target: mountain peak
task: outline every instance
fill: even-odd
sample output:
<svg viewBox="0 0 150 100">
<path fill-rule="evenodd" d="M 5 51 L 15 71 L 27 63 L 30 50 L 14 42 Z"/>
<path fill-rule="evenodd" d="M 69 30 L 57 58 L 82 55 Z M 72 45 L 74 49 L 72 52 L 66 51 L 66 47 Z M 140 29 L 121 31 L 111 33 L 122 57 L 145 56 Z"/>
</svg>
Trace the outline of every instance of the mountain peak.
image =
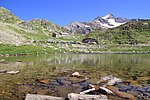
<svg viewBox="0 0 150 100">
<path fill-rule="evenodd" d="M 114 19 L 115 18 L 113 14 L 111 13 L 108 14 L 102 17 L 104 19 Z"/>
</svg>

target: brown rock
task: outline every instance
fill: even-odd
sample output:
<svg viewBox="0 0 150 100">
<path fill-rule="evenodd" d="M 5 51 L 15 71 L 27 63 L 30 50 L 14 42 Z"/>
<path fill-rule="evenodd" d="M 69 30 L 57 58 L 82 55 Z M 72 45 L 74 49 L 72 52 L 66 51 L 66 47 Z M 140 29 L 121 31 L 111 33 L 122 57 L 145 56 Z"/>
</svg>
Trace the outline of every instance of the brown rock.
<svg viewBox="0 0 150 100">
<path fill-rule="evenodd" d="M 46 84 L 50 83 L 49 82 L 49 80 L 45 79 L 43 80 L 39 80 L 39 82 Z"/>
<path fill-rule="evenodd" d="M 131 94 L 130 94 L 123 92 L 119 91 L 119 89 L 113 86 L 107 86 L 108 89 L 112 91 L 115 95 L 124 99 L 135 100 L 136 100 L 134 96 Z"/>
</svg>

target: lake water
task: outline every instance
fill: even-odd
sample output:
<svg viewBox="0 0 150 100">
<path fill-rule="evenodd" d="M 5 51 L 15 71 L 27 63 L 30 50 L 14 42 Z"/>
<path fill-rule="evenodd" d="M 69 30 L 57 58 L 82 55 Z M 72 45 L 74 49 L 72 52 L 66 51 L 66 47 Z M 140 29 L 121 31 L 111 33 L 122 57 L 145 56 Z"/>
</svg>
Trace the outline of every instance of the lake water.
<svg viewBox="0 0 150 100">
<path fill-rule="evenodd" d="M 20 73 L 14 75 L 6 74 L 0 74 L 0 97 L 4 97 L 6 99 L 11 99 L 13 94 L 12 92 L 17 84 L 30 83 L 34 83 L 36 79 L 52 79 L 56 77 L 64 76 L 75 71 L 83 72 L 88 71 L 89 75 L 92 77 L 99 79 L 101 76 L 112 75 L 123 79 L 132 81 L 136 79 L 133 78 L 136 78 L 138 83 L 141 84 L 149 84 L 150 70 L 150 54 L 54 54 L 52 55 L 45 55 L 29 56 L 11 57 L 3 58 L 1 57 L 0 59 L 5 59 L 7 63 L 0 63 L 0 70 L 15 71 L 20 71 Z"/>
</svg>

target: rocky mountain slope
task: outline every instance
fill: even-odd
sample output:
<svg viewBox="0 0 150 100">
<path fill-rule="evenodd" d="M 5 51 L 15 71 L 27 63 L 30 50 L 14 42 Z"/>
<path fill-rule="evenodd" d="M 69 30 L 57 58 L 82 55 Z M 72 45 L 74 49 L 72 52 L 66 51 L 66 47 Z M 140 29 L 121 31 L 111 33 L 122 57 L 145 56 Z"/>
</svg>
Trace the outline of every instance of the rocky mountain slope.
<svg viewBox="0 0 150 100">
<path fill-rule="evenodd" d="M 0 21 L 2 22 L 13 23 L 17 23 L 21 21 L 21 19 L 12 13 L 8 10 L 2 7 L 0 7 Z"/>
<path fill-rule="evenodd" d="M 2 7 L 0 7 L 0 43 L 15 44 L 26 43 L 31 40 L 36 40 L 38 41 L 43 40 L 47 40 L 52 37 L 52 35 L 53 33 L 62 35 L 63 34 L 68 32 L 67 30 L 60 26 L 46 20 L 42 19 L 35 19 L 28 21 L 24 21 L 20 19 L 15 15 L 8 10 Z"/>
<path fill-rule="evenodd" d="M 74 21 L 70 24 L 65 27 L 67 29 L 71 32 L 74 33 L 83 34 L 87 34 L 92 31 L 96 29 L 101 29 L 99 28 L 103 29 L 114 28 L 119 26 L 128 22 L 129 20 L 125 18 L 121 18 L 119 17 L 117 18 L 115 17 L 111 14 L 107 14 L 106 16 L 100 17 L 99 16 L 92 21 L 90 22 L 78 22 Z"/>
<path fill-rule="evenodd" d="M 6 23 L 0 22 L 0 43 L 7 44 L 20 44 L 25 42 L 26 40 L 26 39 L 23 35 L 16 31 L 9 27 L 13 27 L 14 29 L 18 29 L 19 30 L 20 29 L 17 25 L 13 24 Z"/>
</svg>

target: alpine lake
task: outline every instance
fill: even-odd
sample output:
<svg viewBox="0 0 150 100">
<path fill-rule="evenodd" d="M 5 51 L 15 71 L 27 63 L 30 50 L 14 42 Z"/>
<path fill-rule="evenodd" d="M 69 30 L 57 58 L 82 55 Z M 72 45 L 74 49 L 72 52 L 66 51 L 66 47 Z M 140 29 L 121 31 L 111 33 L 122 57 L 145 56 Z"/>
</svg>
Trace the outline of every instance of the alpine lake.
<svg viewBox="0 0 150 100">
<path fill-rule="evenodd" d="M 77 72 L 86 77 L 89 78 L 90 82 L 95 83 L 100 80 L 101 77 L 111 75 L 120 78 L 125 81 L 132 83 L 132 84 L 137 86 L 143 84 L 150 84 L 150 54 L 79 54 L 67 53 L 65 54 L 59 54 L 43 55 L 29 56 L 7 57 L 0 57 L 0 60 L 5 58 L 6 62 L 4 63 L 0 63 L 0 70 L 14 71 L 18 71 L 20 72 L 16 74 L 0 73 L 0 100 L 20 100 L 24 99 L 26 94 L 28 93 L 37 94 L 44 94 L 49 95 L 56 96 L 63 96 L 63 93 L 59 95 L 58 94 L 63 91 L 64 93 L 64 88 L 58 88 L 58 90 L 57 94 L 52 91 L 53 90 L 49 91 L 48 88 L 43 87 L 47 84 L 54 83 L 55 79 L 71 75 L 72 73 Z M 74 92 L 76 91 L 72 91 L 70 92 Z"/>
</svg>

